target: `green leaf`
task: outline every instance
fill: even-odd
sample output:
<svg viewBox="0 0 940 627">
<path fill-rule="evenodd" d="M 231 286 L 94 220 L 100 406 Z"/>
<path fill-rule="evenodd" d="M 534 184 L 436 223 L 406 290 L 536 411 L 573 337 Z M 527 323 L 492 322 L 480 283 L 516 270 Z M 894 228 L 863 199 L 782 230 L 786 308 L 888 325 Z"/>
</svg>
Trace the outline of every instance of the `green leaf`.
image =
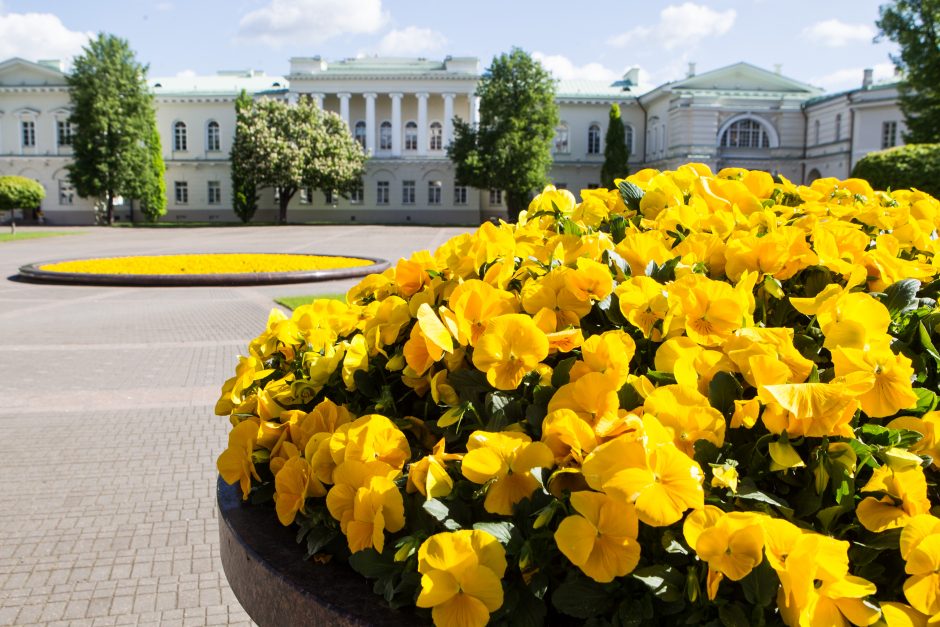
<svg viewBox="0 0 940 627">
<path fill-rule="evenodd" d="M 611 218 L 609 222 L 611 238 L 615 244 L 619 244 L 625 237 L 629 223 L 623 216 L 617 215 Z"/>
<path fill-rule="evenodd" d="M 501 544 L 506 545 L 511 541 L 516 527 L 510 522 L 478 522 L 473 525 L 473 529 L 483 531 L 491 535 L 498 540 Z"/>
<path fill-rule="evenodd" d="M 751 481 L 746 480 L 742 480 L 739 486 L 739 491 L 735 494 L 739 498 L 761 502 L 778 507 L 786 508 L 790 507 L 787 502 L 774 496 L 758 490 Z"/>
<path fill-rule="evenodd" d="M 308 558 L 318 553 L 334 539 L 338 537 L 340 532 L 334 528 L 314 527 L 307 536 L 307 548 L 305 557 Z"/>
<path fill-rule="evenodd" d="M 437 499 L 431 498 L 425 501 L 422 506 L 425 511 L 437 520 L 442 522 L 450 517 L 450 510 L 443 502 Z"/>
<path fill-rule="evenodd" d="M 401 569 L 392 561 L 391 557 L 387 558 L 377 552 L 374 549 L 370 548 L 352 554 L 348 560 L 351 567 L 364 577 L 372 579 L 382 578 L 395 573 Z"/>
<path fill-rule="evenodd" d="M 740 400 L 743 392 L 742 386 L 732 374 L 724 371 L 718 371 L 709 383 L 708 395 L 710 404 L 716 409 L 723 413 L 726 418 L 730 418 L 735 409 L 734 400 Z"/>
<path fill-rule="evenodd" d="M 644 403 L 643 397 L 638 393 L 633 385 L 629 383 L 627 383 L 622 386 L 618 392 L 619 406 L 624 409 L 630 410 L 640 406 Z"/>
<path fill-rule="evenodd" d="M 751 624 L 745 612 L 737 604 L 729 603 L 730 604 L 721 605 L 718 609 L 719 618 L 725 627 L 750 627 Z"/>
<path fill-rule="evenodd" d="M 909 411 L 917 415 L 922 415 L 930 411 L 933 411 L 938 406 L 938 396 L 933 392 L 926 388 L 916 387 L 912 390 L 918 398 L 916 405 Z"/>
<path fill-rule="evenodd" d="M 769 606 L 774 600 L 780 584 L 779 579 L 776 573 L 765 559 L 740 581 L 745 597 L 749 603 L 763 607 Z"/>
<path fill-rule="evenodd" d="M 913 279 L 904 279 L 895 283 L 887 288 L 884 293 L 883 304 L 886 306 L 893 319 L 899 314 L 909 310 L 915 309 L 917 305 L 917 293 L 921 285 L 920 281 Z"/>
<path fill-rule="evenodd" d="M 632 577 L 644 583 L 653 593 L 656 597 L 663 601 L 672 603 L 681 600 L 683 596 L 684 579 L 677 569 L 666 565 L 660 564 L 633 570 Z"/>
<path fill-rule="evenodd" d="M 464 368 L 448 374 L 448 384 L 451 385 L 458 394 L 460 398 L 466 400 L 478 398 L 494 390 L 486 379 L 485 373 L 479 371 L 474 368 Z"/>
<path fill-rule="evenodd" d="M 380 387 L 370 374 L 363 370 L 356 370 L 353 374 L 354 383 L 358 392 L 368 399 L 373 400 L 379 397 L 381 391 Z"/>
<path fill-rule="evenodd" d="M 640 202 L 645 193 L 642 189 L 628 181 L 624 180 L 619 183 L 618 188 L 625 204 L 628 208 L 634 211 L 640 211 Z"/>
<path fill-rule="evenodd" d="M 553 370 L 551 383 L 553 388 L 559 388 L 569 382 L 570 378 L 570 371 L 577 359 L 576 357 L 569 357 L 559 362 Z M 451 379 L 448 376 L 448 381 Z"/>
<path fill-rule="evenodd" d="M 921 343 L 921 345 L 930 357 L 933 358 L 936 363 L 940 364 L 940 353 L 937 349 L 932 340 L 929 333 L 924 325 L 922 321 L 918 323 L 918 337 Z"/>
<path fill-rule="evenodd" d="M 599 584 L 582 576 L 578 576 L 569 579 L 562 583 L 553 593 L 551 599 L 552 603 L 556 609 L 563 613 L 576 618 L 585 619 L 605 613 L 609 607 L 612 601 L 611 595 Z"/>
</svg>

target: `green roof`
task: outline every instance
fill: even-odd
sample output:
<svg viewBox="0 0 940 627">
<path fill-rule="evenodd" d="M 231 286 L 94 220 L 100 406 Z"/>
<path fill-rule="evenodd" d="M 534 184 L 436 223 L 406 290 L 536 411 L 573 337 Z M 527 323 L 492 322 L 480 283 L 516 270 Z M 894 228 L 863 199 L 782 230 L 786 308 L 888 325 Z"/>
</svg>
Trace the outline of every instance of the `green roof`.
<svg viewBox="0 0 940 627">
<path fill-rule="evenodd" d="M 286 91 L 289 85 L 288 81 L 282 76 L 268 76 L 252 70 L 242 72 L 220 72 L 216 75 L 202 76 L 190 76 L 156 77 L 148 79 L 148 83 L 155 96 L 222 96 L 237 96 L 243 90 L 251 94 L 270 92 Z"/>
<path fill-rule="evenodd" d="M 611 81 L 605 81 L 578 79 L 559 80 L 556 89 L 556 96 L 560 98 L 585 98 L 608 99 L 621 99 L 635 97 L 647 91 L 639 86 L 635 86 L 624 80 Z"/>
</svg>

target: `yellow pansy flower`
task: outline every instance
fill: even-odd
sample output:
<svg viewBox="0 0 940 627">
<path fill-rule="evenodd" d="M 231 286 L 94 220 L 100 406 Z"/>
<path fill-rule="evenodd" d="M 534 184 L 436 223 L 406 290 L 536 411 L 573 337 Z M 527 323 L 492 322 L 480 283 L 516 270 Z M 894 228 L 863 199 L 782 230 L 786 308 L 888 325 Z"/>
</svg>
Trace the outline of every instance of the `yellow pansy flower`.
<svg viewBox="0 0 940 627">
<path fill-rule="evenodd" d="M 354 377 L 355 371 L 368 371 L 368 365 L 369 353 L 365 338 L 362 334 L 357 334 L 345 345 L 342 367 L 342 377 L 348 391 L 356 391 L 356 386 Z"/>
<path fill-rule="evenodd" d="M 707 505 L 702 509 L 690 513 L 683 526 L 683 533 L 687 542 L 696 552 L 699 558 L 708 563 L 708 597 L 712 601 L 717 594 L 718 584 L 722 577 L 727 577 L 733 581 L 739 581 L 752 571 L 763 560 L 764 532 L 761 523 L 761 516 L 746 512 L 736 512 L 726 513 L 714 506 Z"/>
<path fill-rule="evenodd" d="M 645 400 L 643 408 L 649 414 L 654 415 L 665 428 L 673 433 L 673 440 L 677 447 L 690 457 L 694 456 L 694 443 L 700 439 L 705 439 L 720 448 L 724 443 L 726 423 L 724 416 L 710 405 L 708 399 L 695 388 L 681 385 L 667 385 L 656 388 Z"/>
<path fill-rule="evenodd" d="M 542 442 L 532 442 L 528 436 L 517 432 L 496 432 L 476 431 L 469 436 L 466 453 L 461 464 L 462 474 L 473 483 L 488 484 L 484 506 L 487 512 L 511 516 L 513 505 L 528 497 L 539 487 L 539 483 L 530 471 L 535 468 L 551 468 L 554 458 L 551 450 Z"/>
<path fill-rule="evenodd" d="M 481 371 L 486 373 L 487 379 L 493 387 L 503 390 L 513 390 L 517 388 L 525 375 L 532 371 L 548 354 L 548 341 L 544 332 L 537 327 L 530 317 L 522 314 L 505 314 L 492 319 L 475 346 L 472 357 L 474 365 Z"/>
<path fill-rule="evenodd" d="M 368 548 L 375 548 L 380 554 L 384 548 L 384 531 L 397 532 L 404 527 L 404 509 L 402 496 L 393 480 L 399 474 L 398 470 L 381 461 L 362 462 L 350 460 L 339 464 L 333 474 L 335 483 L 326 496 L 327 507 L 333 518 L 339 521 L 342 532 L 346 535 L 350 551 L 355 552 Z"/>
<path fill-rule="evenodd" d="M 646 338 L 658 339 L 654 336 L 654 327 L 657 321 L 663 320 L 667 313 L 669 305 L 665 286 L 650 277 L 642 276 L 634 276 L 620 284 L 614 291 L 618 298 L 621 312 L 629 323 L 641 331 Z"/>
<path fill-rule="evenodd" d="M 860 523 L 870 531 L 879 532 L 904 526 L 911 517 L 927 513 L 932 507 L 927 495 L 927 483 L 922 469 L 918 465 L 896 472 L 886 465 L 874 470 L 870 479 L 860 491 L 865 492 L 881 492 L 886 495 L 879 498 L 870 496 L 863 499 L 856 508 L 856 514 Z"/>
<path fill-rule="evenodd" d="M 920 514 L 908 520 L 901 533 L 900 542 L 901 557 L 906 561 L 905 571 L 910 577 L 904 582 L 904 595 L 915 610 L 929 617 L 929 624 L 936 624 L 940 619 L 940 519 L 928 514 Z"/>
<path fill-rule="evenodd" d="M 554 394 L 549 402 L 547 410 L 550 413 L 562 409 L 569 409 L 575 412 L 579 417 L 592 426 L 603 420 L 610 421 L 616 417 L 619 409 L 619 400 L 617 395 L 618 381 L 613 375 L 604 374 L 600 372 L 589 372 L 572 382 L 561 386 Z"/>
<path fill-rule="evenodd" d="M 353 460 L 362 462 L 381 461 L 398 470 L 402 469 L 411 456 L 410 446 L 404 433 L 395 426 L 387 417 L 377 414 L 367 414 L 350 423 L 340 425 L 330 439 L 329 447 L 332 458 L 337 465 L 345 461 Z"/>
<path fill-rule="evenodd" d="M 453 481 L 446 469 L 446 461 L 461 460 L 464 455 L 456 454 L 446 454 L 445 449 L 445 442 L 442 438 L 434 447 L 431 454 L 426 456 L 411 464 L 408 469 L 407 491 L 411 493 L 416 491 L 429 498 L 440 498 L 449 494 L 453 488 Z"/>
<path fill-rule="evenodd" d="M 634 506 L 621 499 L 594 492 L 581 491 L 571 494 L 570 502 L 577 515 L 567 516 L 559 525 L 554 535 L 555 541 L 560 551 L 576 566 L 590 578 L 601 583 L 607 583 L 632 571 L 639 561 L 641 548 L 637 541 L 638 519 Z"/>
<path fill-rule="evenodd" d="M 909 451 L 918 455 L 926 455 L 931 457 L 933 469 L 940 469 L 940 411 L 931 411 L 920 417 L 906 416 L 897 418 L 888 423 L 887 427 L 893 429 L 908 429 L 922 434 L 923 438 L 911 446 Z"/>
<path fill-rule="evenodd" d="M 432 608 L 432 618 L 436 627 L 484 627 L 489 621 L 490 615 L 503 605 L 503 591 L 501 581 L 507 566 L 505 551 L 502 546 L 493 536 L 478 530 L 459 530 L 459 531 L 435 534 L 422 544 L 418 552 L 418 571 L 421 575 L 421 590 L 416 601 L 417 607 Z"/>
<path fill-rule="evenodd" d="M 243 500 L 247 500 L 250 492 L 252 477 L 260 481 L 252 460 L 252 455 L 259 431 L 258 424 L 251 420 L 245 420 L 238 424 L 228 434 L 228 447 L 219 457 L 217 461 L 217 468 L 221 477 L 230 485 L 239 482 L 242 494 Z"/>
<path fill-rule="evenodd" d="M 556 465 L 563 466 L 573 465 L 579 467 L 586 454 L 590 453 L 598 444 L 597 438 L 591 424 L 571 409 L 564 408 L 551 411 L 544 419 L 542 425 L 542 436 L 541 441 L 550 448 L 554 456 Z"/>
<path fill-rule="evenodd" d="M 326 495 L 326 490 L 321 482 L 315 476 L 306 460 L 298 455 L 287 460 L 275 477 L 275 501 L 278 518 L 282 525 L 288 526 L 293 522 L 297 512 L 305 512 L 305 500 L 309 497 L 321 497 Z"/>
<path fill-rule="evenodd" d="M 635 353 L 636 345 L 631 336 L 622 330 L 613 330 L 589 337 L 581 345 L 582 360 L 574 363 L 569 373 L 570 381 L 575 381 L 588 372 L 595 372 L 604 373 L 615 378 L 616 382 L 616 389 L 622 387 L 630 375 L 630 363 Z"/>
<path fill-rule="evenodd" d="M 896 354 L 886 345 L 861 349 L 837 347 L 832 350 L 832 357 L 836 376 L 847 376 L 853 373 L 864 373 L 871 384 L 871 388 L 859 396 L 862 411 L 872 418 L 881 418 L 894 415 L 901 410 L 910 408 L 916 405 L 918 398 L 913 391 L 911 382 L 914 374 L 910 359 L 902 354 Z"/>
</svg>

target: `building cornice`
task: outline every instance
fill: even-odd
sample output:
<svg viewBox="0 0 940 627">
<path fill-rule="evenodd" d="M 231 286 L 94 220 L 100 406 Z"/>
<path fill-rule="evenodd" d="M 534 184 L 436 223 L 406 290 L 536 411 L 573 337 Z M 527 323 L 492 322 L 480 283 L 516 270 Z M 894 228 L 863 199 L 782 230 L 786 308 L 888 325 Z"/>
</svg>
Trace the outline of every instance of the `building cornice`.
<svg viewBox="0 0 940 627">
<path fill-rule="evenodd" d="M 53 92 L 53 93 L 68 92 L 70 88 L 66 85 L 44 86 L 26 86 L 0 85 L 0 93 L 5 92 L 23 92 L 30 93 Z"/>
<path fill-rule="evenodd" d="M 307 81 L 311 82 L 335 80 L 379 80 L 412 79 L 451 81 L 465 81 L 470 80 L 477 81 L 482 77 L 472 74 L 422 72 L 412 73 L 335 73 L 325 72 L 321 74 L 289 74 L 285 77 L 289 82 L 300 81 Z"/>
</svg>

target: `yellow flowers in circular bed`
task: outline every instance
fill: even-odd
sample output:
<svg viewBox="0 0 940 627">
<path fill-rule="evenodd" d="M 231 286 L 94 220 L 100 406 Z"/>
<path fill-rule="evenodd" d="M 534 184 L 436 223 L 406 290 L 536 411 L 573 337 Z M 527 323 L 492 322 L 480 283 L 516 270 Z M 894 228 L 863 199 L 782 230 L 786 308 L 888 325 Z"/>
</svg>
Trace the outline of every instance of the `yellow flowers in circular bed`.
<svg viewBox="0 0 940 627">
<path fill-rule="evenodd" d="M 273 501 L 279 523 L 296 526 L 307 555 L 328 554 L 370 577 L 391 607 L 411 607 L 441 627 L 588 622 L 593 625 L 659 624 L 902 625 L 940 622 L 940 414 L 937 394 L 940 383 L 940 201 L 916 190 L 875 191 L 863 180 L 822 179 L 803 187 L 762 172 L 688 165 L 672 171 L 643 170 L 619 182 L 616 190 L 583 190 L 580 204 L 568 191 L 546 188 L 514 224 L 486 225 L 362 280 L 342 302 L 322 300 L 296 309 L 289 318 L 275 310 L 225 385 L 215 410 L 234 426 L 217 466 L 222 478 L 255 502 Z"/>
<path fill-rule="evenodd" d="M 256 254 L 231 253 L 227 254 L 194 254 L 116 257 L 77 260 L 39 265 L 40 270 L 52 272 L 96 274 L 141 275 L 185 275 L 290 272 L 356 267 L 370 265 L 374 262 L 365 259 L 334 256 L 279 254 L 260 253 Z"/>
</svg>

